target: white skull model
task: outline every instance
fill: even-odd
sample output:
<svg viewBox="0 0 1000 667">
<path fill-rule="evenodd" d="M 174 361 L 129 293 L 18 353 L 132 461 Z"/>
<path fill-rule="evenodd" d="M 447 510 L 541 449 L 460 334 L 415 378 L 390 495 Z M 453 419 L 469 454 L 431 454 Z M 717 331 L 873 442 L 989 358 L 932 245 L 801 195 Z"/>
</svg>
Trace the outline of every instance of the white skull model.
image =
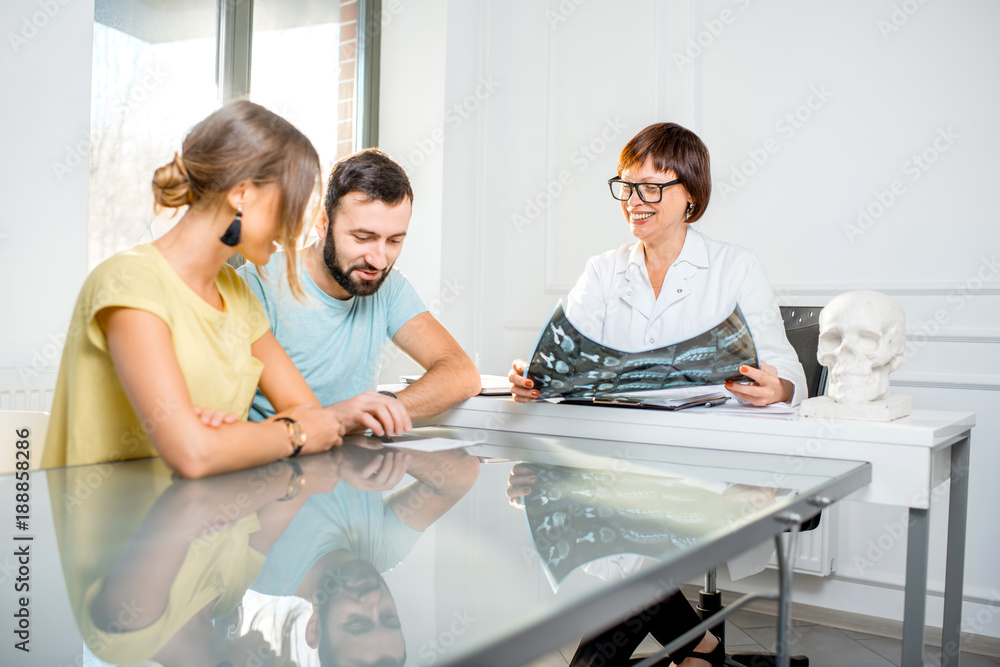
<svg viewBox="0 0 1000 667">
<path fill-rule="evenodd" d="M 902 362 L 905 345 L 905 315 L 900 304 L 888 296 L 879 292 L 862 290 L 844 293 L 834 297 L 821 312 L 819 318 L 820 334 L 817 355 L 818 361 L 829 369 L 829 382 L 827 396 L 838 403 L 864 403 L 887 398 L 889 390 L 889 374 L 898 369 Z"/>
</svg>

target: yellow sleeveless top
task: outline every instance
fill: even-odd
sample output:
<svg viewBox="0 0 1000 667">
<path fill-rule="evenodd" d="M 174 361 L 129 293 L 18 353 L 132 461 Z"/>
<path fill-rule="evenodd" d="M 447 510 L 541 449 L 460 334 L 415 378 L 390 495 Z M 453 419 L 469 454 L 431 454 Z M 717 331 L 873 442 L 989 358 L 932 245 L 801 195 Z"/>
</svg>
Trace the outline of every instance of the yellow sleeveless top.
<svg viewBox="0 0 1000 667">
<path fill-rule="evenodd" d="M 95 317 L 100 310 L 110 307 L 136 308 L 150 312 L 165 322 L 170 329 L 174 349 L 193 404 L 242 415 L 246 419 L 264 364 L 251 356 L 250 345 L 268 331 L 269 323 L 263 307 L 231 266 L 223 265 L 215 281 L 224 303 L 224 311 L 217 310 L 200 298 L 181 278 L 154 245 L 144 244 L 116 254 L 99 265 L 88 276 L 78 298 L 68 330 L 56 386 L 42 461 L 43 468 L 157 456 L 148 433 L 180 410 L 191 410 L 190 405 L 175 405 L 165 400 L 144 424 L 135 413 L 123 389 L 108 350 L 106 338 Z"/>
</svg>

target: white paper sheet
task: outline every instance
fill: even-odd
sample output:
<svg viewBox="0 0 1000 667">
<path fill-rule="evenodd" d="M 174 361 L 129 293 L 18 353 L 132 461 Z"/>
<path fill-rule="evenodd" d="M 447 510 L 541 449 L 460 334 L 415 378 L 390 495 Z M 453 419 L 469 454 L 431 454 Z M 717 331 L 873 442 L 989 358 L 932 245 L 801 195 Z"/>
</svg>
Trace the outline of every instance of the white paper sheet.
<svg viewBox="0 0 1000 667">
<path fill-rule="evenodd" d="M 425 452 L 433 452 L 449 450 L 473 445 L 478 443 L 474 440 L 462 440 L 443 438 L 427 438 L 425 439 L 408 439 L 385 443 L 385 447 L 390 447 Z"/>
<path fill-rule="evenodd" d="M 792 420 L 798 411 L 798 407 L 792 407 L 785 404 L 778 403 L 760 407 L 749 405 L 741 405 L 737 400 L 730 400 L 726 404 L 711 408 L 714 414 L 737 414 L 741 416 L 781 419 Z"/>
</svg>

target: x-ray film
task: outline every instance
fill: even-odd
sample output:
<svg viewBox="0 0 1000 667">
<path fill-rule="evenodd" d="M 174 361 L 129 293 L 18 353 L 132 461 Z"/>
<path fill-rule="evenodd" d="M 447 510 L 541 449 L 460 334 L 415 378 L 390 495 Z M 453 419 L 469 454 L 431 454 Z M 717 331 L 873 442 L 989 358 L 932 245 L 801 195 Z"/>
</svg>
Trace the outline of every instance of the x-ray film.
<svg viewBox="0 0 1000 667">
<path fill-rule="evenodd" d="M 575 569 L 599 558 L 619 554 L 633 554 L 661 560 L 678 551 L 696 544 L 708 533 L 726 527 L 725 512 L 717 510 L 724 501 L 719 494 L 688 485 L 683 478 L 666 478 L 573 468 L 535 463 L 520 463 L 532 471 L 538 480 L 524 499 L 526 517 L 533 541 L 548 579 L 554 590 Z"/>
<path fill-rule="evenodd" d="M 626 352 L 595 342 L 579 332 L 565 316 L 563 305 L 560 300 L 540 337 L 525 375 L 533 381 L 542 398 L 572 397 L 582 398 L 684 387 L 750 381 L 739 370 L 741 365 L 758 367 L 757 353 L 746 321 L 738 305 L 724 321 L 707 331 L 684 341 L 653 350 L 634 352 Z"/>
</svg>

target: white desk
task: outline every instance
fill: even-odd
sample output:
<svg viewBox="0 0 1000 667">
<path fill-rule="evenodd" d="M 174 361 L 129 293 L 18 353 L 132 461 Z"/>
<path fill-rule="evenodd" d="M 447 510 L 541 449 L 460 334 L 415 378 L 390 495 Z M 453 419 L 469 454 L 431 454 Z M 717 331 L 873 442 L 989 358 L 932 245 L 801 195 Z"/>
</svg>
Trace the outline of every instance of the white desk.
<svg viewBox="0 0 1000 667">
<path fill-rule="evenodd" d="M 547 435 L 558 435 L 725 450 L 866 461 L 872 464 L 872 483 L 852 496 L 852 500 L 906 507 L 909 511 L 902 665 L 923 664 L 924 633 L 929 541 L 929 511 L 932 489 L 951 478 L 941 665 L 957 665 L 959 659 L 967 504 L 970 433 L 976 419 L 973 413 L 915 411 L 910 417 L 890 423 L 855 422 L 839 420 L 792 420 L 766 416 L 747 416 L 702 409 L 670 412 L 543 403 L 519 404 L 506 397 L 475 397 L 444 413 L 421 423 Z M 628 450 L 616 454 L 627 459 Z"/>
</svg>

